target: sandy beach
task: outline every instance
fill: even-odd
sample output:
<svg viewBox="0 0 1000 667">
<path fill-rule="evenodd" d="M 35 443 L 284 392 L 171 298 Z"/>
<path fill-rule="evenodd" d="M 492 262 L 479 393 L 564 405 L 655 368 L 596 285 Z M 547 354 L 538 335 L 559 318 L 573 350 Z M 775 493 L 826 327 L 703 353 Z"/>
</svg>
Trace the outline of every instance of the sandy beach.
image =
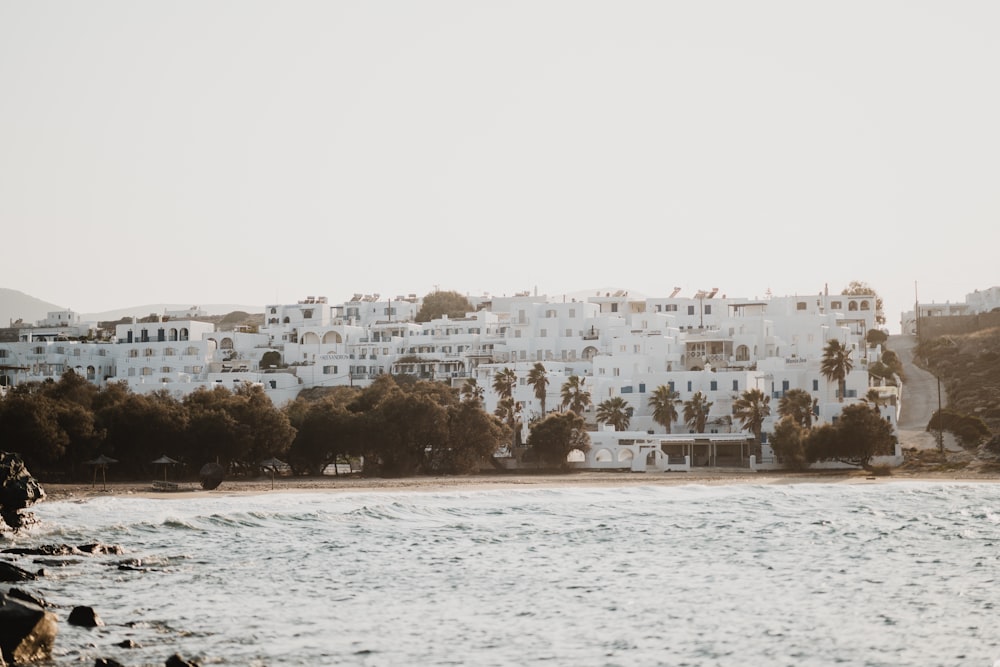
<svg viewBox="0 0 1000 667">
<path fill-rule="evenodd" d="M 971 471 L 909 471 L 895 470 L 891 476 L 874 477 L 862 470 L 811 471 L 799 473 L 775 471 L 758 473 L 743 469 L 737 470 L 714 469 L 679 473 L 644 473 L 592 471 L 577 471 L 564 474 L 550 473 L 502 473 L 461 476 L 418 476 L 402 478 L 375 478 L 356 476 L 292 477 L 277 477 L 272 481 L 270 477 L 224 480 L 218 488 L 207 492 L 196 482 L 177 482 L 177 490 L 165 491 L 155 490 L 151 481 L 109 481 L 105 484 L 42 484 L 48 502 L 85 499 L 104 496 L 157 498 L 166 500 L 239 494 L 260 494 L 290 492 L 364 492 L 423 491 L 430 492 L 495 490 L 576 486 L 597 487 L 614 487 L 644 485 L 794 484 L 801 483 L 891 483 L 897 481 L 921 481 L 1000 482 L 1000 475 L 979 473 Z"/>
</svg>

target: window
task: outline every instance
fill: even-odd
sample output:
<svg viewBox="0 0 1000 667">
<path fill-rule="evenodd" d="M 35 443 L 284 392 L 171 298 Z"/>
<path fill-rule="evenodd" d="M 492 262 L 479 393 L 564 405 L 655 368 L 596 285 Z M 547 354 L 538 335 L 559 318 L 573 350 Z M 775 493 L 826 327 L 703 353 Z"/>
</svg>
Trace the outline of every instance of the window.
<svg viewBox="0 0 1000 667">
<path fill-rule="evenodd" d="M 571 308 L 569 311 L 569 317 L 573 318 L 576 317 L 576 313 L 575 308 Z"/>
<path fill-rule="evenodd" d="M 870 310 L 870 303 L 866 300 L 862 301 L 860 307 L 862 311 L 866 311 Z"/>
<path fill-rule="evenodd" d="M 813 391 L 818 391 L 819 389 L 819 383 L 818 379 L 814 379 L 812 382 L 812 387 Z"/>
<path fill-rule="evenodd" d="M 565 332 L 565 337 L 572 337 L 572 329 L 566 329 Z"/>
<path fill-rule="evenodd" d="M 668 304 L 664 307 L 665 312 L 676 312 L 677 310 L 677 304 Z"/>
<path fill-rule="evenodd" d="M 330 375 L 337 374 L 338 370 L 338 366 L 334 365 L 328 365 L 323 367 L 323 374 Z"/>
<path fill-rule="evenodd" d="M 690 392 L 692 391 L 692 381 L 688 380 L 690 381 L 687 381 L 687 391 Z"/>
<path fill-rule="evenodd" d="M 807 310 L 807 303 L 802 301 L 796 303 L 796 310 L 800 311 L 804 311 Z"/>
<path fill-rule="evenodd" d="M 645 383 L 640 383 L 638 389 L 639 393 L 645 393 L 646 391 L 646 387 Z"/>
<path fill-rule="evenodd" d="M 837 310 L 841 310 L 843 306 L 841 301 L 832 301 L 831 304 L 831 309 Z"/>
<path fill-rule="evenodd" d="M 783 380 L 782 383 L 782 390 L 783 392 L 787 392 L 789 390 L 790 386 L 789 380 Z"/>
<path fill-rule="evenodd" d="M 611 306 L 611 312 L 613 313 L 617 313 L 618 311 L 618 304 L 616 303 L 612 303 Z"/>
<path fill-rule="evenodd" d="M 695 313 L 695 308 L 693 305 L 689 305 L 687 309 L 687 314 L 690 315 L 694 315 Z"/>
<path fill-rule="evenodd" d="M 739 391 L 739 381 L 737 380 L 733 380 L 732 383 L 732 390 L 735 391 Z"/>
<path fill-rule="evenodd" d="M 547 337 L 547 330 L 545 329 L 540 329 L 539 332 L 539 337 L 543 338 Z"/>
<path fill-rule="evenodd" d="M 710 304 L 704 306 L 704 314 L 711 314 L 712 310 L 712 308 Z"/>
<path fill-rule="evenodd" d="M 713 391 L 717 391 L 718 389 L 718 384 L 716 380 L 712 380 L 711 382 L 710 380 L 710 390 Z"/>
<path fill-rule="evenodd" d="M 629 394 L 633 393 L 633 387 L 631 386 L 622 386 L 620 390 L 621 395 L 622 394 Z"/>
</svg>

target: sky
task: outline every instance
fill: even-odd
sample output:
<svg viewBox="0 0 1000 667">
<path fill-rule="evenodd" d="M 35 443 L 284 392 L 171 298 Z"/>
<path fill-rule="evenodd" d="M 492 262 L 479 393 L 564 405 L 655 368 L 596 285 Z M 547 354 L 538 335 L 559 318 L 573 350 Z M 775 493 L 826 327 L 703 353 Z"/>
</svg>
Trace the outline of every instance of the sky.
<svg viewBox="0 0 1000 667">
<path fill-rule="evenodd" d="M 715 288 L 732 298 L 837 293 L 854 280 L 866 282 L 882 296 L 890 332 L 915 301 L 963 302 L 967 293 L 1000 284 L 995 260 L 1000 234 L 1000 2 L 616 1 L 186 1 L 0 2 L 0 215 L 4 268 L 1 285 L 83 313 L 150 303 L 289 303 L 320 294 L 337 303 L 359 293 L 392 296 L 443 289 L 470 295 L 532 293 L 555 295 L 615 286 L 653 297 Z"/>
</svg>

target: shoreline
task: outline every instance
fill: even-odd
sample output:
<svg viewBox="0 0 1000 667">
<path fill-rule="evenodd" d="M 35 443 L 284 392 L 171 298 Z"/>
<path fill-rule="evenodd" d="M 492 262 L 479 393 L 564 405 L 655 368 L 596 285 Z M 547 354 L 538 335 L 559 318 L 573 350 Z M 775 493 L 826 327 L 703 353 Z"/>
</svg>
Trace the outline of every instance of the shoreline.
<svg viewBox="0 0 1000 667">
<path fill-rule="evenodd" d="M 693 472 L 658 473 L 639 473 L 616 471 L 577 471 L 566 473 L 487 473 L 464 476 L 419 476 L 400 478 L 370 478 L 357 476 L 277 477 L 272 481 L 270 477 L 225 480 L 214 490 L 205 490 L 196 482 L 176 482 L 177 490 L 156 490 L 152 481 L 119 481 L 103 483 L 77 483 L 41 484 L 46 496 L 42 502 L 81 501 L 102 497 L 135 497 L 167 500 L 296 492 L 349 493 L 413 491 L 424 492 L 472 491 L 579 487 L 670 486 L 699 485 L 834 483 L 890 483 L 904 481 L 1000 483 L 1000 475 L 958 471 L 894 471 L 893 475 L 876 477 L 860 470 L 840 470 L 799 472 L 732 470 L 701 470 Z"/>
</svg>

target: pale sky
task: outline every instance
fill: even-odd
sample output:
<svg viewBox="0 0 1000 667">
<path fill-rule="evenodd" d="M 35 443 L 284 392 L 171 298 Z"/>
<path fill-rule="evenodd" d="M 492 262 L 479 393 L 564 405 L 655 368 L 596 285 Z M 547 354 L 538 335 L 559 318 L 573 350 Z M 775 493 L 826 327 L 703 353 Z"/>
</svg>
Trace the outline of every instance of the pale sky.
<svg viewBox="0 0 1000 667">
<path fill-rule="evenodd" d="M 1000 2 L 586 1 L 132 2 L 0 2 L 0 204 L 5 286 L 83 313 L 150 303 L 284 303 L 319 294 L 339 302 L 358 292 L 391 296 L 445 289 L 476 295 L 531 291 L 550 295 L 613 286 L 652 296 L 716 288 L 730 296 L 813 294 L 865 280 L 883 296 L 890 331 L 915 299 L 963 301 L 967 292 L 1000 284 L 996 259 L 1000 241 Z"/>
</svg>

